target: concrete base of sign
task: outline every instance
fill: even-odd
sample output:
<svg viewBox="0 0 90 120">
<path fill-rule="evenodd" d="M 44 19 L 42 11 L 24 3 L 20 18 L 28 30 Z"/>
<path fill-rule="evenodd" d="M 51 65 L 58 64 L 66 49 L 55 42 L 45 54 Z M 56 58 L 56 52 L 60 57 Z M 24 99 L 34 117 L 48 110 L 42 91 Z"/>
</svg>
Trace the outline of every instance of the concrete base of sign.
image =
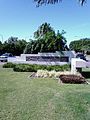
<svg viewBox="0 0 90 120">
<path fill-rule="evenodd" d="M 71 72 L 72 74 L 76 74 L 77 70 L 77 68 L 83 68 L 90 67 L 90 62 L 83 60 L 79 58 L 72 58 L 71 61 Z"/>
</svg>

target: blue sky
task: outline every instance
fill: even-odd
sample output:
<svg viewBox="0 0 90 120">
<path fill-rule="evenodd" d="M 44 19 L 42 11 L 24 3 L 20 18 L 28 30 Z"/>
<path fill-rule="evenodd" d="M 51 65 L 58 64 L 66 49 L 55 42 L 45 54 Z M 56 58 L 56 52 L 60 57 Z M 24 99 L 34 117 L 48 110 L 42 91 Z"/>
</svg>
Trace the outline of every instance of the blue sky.
<svg viewBox="0 0 90 120">
<path fill-rule="evenodd" d="M 86 37 L 90 38 L 90 0 L 87 0 L 87 4 L 85 4 L 82 8 L 77 1 L 78 0 L 62 0 L 64 1 L 58 4 L 44 6 L 44 5 L 38 8 L 36 8 L 36 6 L 33 0 L 0 0 L 0 39 L 1 41 L 1 36 L 3 36 L 3 39 L 6 40 L 11 36 L 17 37 L 21 39 L 23 38 L 27 40 L 28 42 L 29 38 L 33 38 L 33 34 L 42 23 L 47 22 L 51 24 L 51 26 L 56 30 L 54 31 L 61 30 L 65 30 L 66 32 L 65 36 L 67 40 L 68 44 L 73 40 L 76 40 L 82 38 L 86 38 Z"/>
</svg>

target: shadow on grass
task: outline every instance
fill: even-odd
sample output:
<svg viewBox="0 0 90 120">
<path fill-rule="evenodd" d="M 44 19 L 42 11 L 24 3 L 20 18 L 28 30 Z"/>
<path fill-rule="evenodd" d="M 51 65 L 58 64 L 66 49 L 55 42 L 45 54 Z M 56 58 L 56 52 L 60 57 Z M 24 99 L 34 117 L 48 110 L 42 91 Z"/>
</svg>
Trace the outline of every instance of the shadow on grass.
<svg viewBox="0 0 90 120">
<path fill-rule="evenodd" d="M 90 72 L 83 72 L 81 73 L 83 77 L 88 78 L 90 78 Z"/>
<path fill-rule="evenodd" d="M 87 78 L 85 79 L 90 79 L 90 68 L 77 68 L 77 71 L 81 73 L 83 77 Z"/>
</svg>

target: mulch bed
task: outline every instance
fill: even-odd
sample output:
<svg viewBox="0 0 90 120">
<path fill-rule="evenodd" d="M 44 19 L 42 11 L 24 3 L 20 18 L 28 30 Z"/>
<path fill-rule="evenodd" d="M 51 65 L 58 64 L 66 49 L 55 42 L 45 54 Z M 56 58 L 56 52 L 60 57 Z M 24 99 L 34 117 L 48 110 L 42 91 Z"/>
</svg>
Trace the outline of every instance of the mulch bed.
<svg viewBox="0 0 90 120">
<path fill-rule="evenodd" d="M 76 84 L 83 84 L 87 83 L 88 85 L 88 80 L 87 82 L 83 76 L 75 75 L 60 75 L 59 79 L 59 83 L 63 83 Z M 29 76 L 27 77 L 30 78 L 39 78 L 41 77 L 37 77 L 35 72 L 34 72 Z"/>
<path fill-rule="evenodd" d="M 59 77 L 62 83 L 67 83 L 74 84 L 78 84 L 87 83 L 87 82 L 84 77 L 75 75 L 60 75 L 60 77 Z"/>
</svg>

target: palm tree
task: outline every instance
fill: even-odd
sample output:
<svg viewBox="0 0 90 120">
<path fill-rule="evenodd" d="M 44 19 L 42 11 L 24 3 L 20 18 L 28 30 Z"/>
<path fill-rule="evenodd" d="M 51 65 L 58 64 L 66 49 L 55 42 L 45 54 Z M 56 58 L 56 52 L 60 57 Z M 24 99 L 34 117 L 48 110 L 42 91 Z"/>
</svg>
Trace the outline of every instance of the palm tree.
<svg viewBox="0 0 90 120">
<path fill-rule="evenodd" d="M 37 6 L 39 6 L 43 4 L 53 4 L 61 2 L 63 0 L 35 0 L 33 1 L 37 3 Z M 78 0 L 81 5 L 83 6 L 83 4 L 87 1 L 85 0 Z"/>
</svg>

